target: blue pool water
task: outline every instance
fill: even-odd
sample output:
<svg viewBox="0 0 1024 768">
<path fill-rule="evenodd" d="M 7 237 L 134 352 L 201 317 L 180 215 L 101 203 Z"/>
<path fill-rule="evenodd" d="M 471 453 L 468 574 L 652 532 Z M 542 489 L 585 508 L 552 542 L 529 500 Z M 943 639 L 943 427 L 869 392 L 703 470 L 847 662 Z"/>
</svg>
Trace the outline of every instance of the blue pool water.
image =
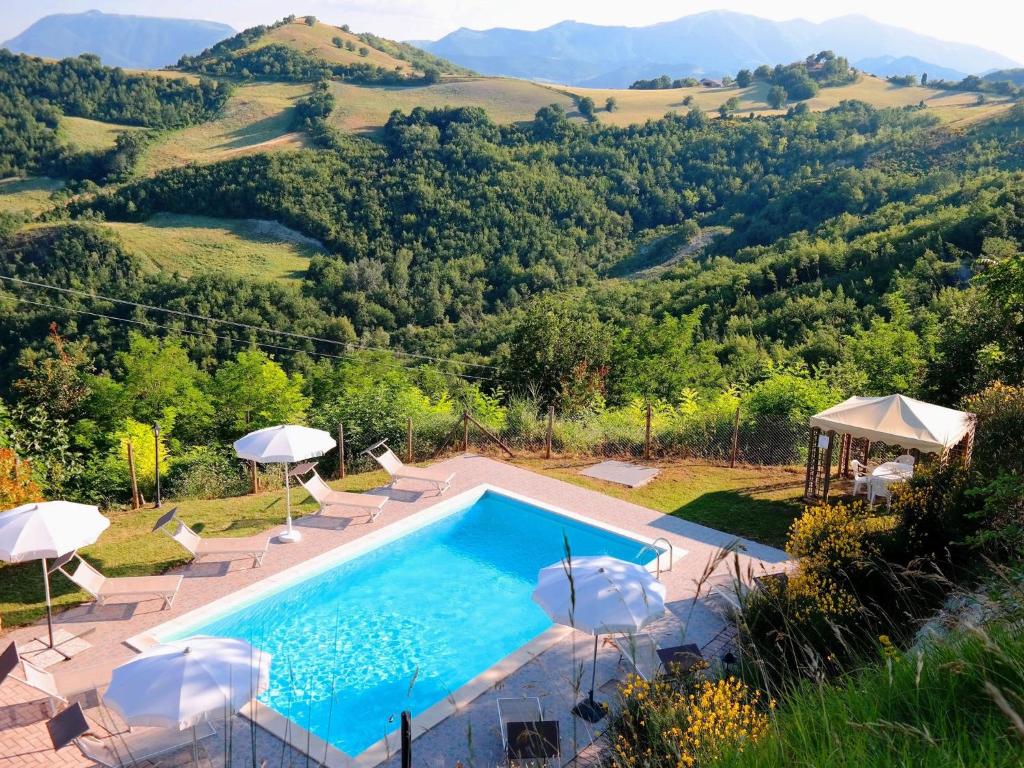
<svg viewBox="0 0 1024 768">
<path fill-rule="evenodd" d="M 574 556 L 608 555 L 643 564 L 655 556 L 638 542 L 488 491 L 476 503 L 370 552 L 309 577 L 223 617 L 178 635 L 206 634 L 244 639 L 273 655 L 271 685 L 260 701 L 352 756 L 360 753 L 397 726 L 401 709 L 421 713 L 552 625 L 549 618 L 530 598 L 539 569 L 564 557 L 564 535 Z"/>
</svg>

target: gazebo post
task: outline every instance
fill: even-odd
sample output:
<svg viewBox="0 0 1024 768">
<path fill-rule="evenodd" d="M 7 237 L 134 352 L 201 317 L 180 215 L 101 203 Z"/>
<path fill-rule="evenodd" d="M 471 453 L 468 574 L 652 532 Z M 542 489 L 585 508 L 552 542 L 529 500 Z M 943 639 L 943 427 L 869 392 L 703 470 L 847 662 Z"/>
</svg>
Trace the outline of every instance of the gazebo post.
<svg viewBox="0 0 1024 768">
<path fill-rule="evenodd" d="M 816 495 L 817 483 L 818 451 L 818 438 L 821 430 L 817 427 L 811 427 L 808 445 L 808 454 L 805 478 L 805 485 L 804 500 L 809 501 Z"/>
<path fill-rule="evenodd" d="M 836 435 L 835 430 L 831 430 L 827 433 L 828 437 L 828 445 L 825 451 L 823 479 L 822 498 L 827 503 L 829 495 L 829 490 L 831 475 L 831 467 L 834 443 Z"/>
</svg>

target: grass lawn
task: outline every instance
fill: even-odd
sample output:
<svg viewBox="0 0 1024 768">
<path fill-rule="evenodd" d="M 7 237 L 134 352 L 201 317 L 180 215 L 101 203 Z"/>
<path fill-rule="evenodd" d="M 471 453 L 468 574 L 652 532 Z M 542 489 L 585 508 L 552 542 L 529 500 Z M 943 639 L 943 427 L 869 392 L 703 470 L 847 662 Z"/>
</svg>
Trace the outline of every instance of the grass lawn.
<svg viewBox="0 0 1024 768">
<path fill-rule="evenodd" d="M 398 59 L 363 42 L 355 35 L 328 24 L 317 22 L 312 28 L 300 17 L 294 21 L 270 31 L 249 48 L 255 49 L 272 44 L 282 44 L 304 53 L 334 64 L 372 64 L 388 70 L 400 69 L 404 74 L 410 72 L 412 68 L 408 62 Z M 353 44 L 355 50 L 351 51 L 336 46 L 332 40 L 336 37 Z M 369 53 L 365 57 L 359 54 L 359 49 L 366 47 Z"/>
<path fill-rule="evenodd" d="M 330 84 L 337 103 L 330 119 L 332 124 L 343 130 L 351 132 L 372 132 L 382 128 L 395 108 L 407 113 L 417 106 L 426 108 L 475 106 L 485 109 L 493 121 L 500 124 L 530 121 L 541 107 L 558 102 L 570 113 L 575 113 L 574 103 L 569 96 L 542 85 L 520 80 L 500 78 L 457 78 L 426 86 L 395 86 L 367 87 L 335 82 Z"/>
<path fill-rule="evenodd" d="M 804 476 L 801 470 L 742 466 L 734 469 L 691 461 L 657 462 L 661 470 L 657 478 L 645 486 L 634 489 L 580 475 L 581 470 L 596 463 L 594 458 L 580 459 L 516 459 L 517 464 L 608 495 L 729 533 L 781 548 L 792 520 L 801 513 Z"/>
<path fill-rule="evenodd" d="M 97 544 L 81 550 L 82 554 L 106 576 L 152 575 L 187 562 L 187 553 L 166 535 L 150 533 L 154 522 L 171 506 L 178 506 L 182 519 L 199 533 L 208 536 L 251 536 L 283 523 L 286 517 L 283 489 L 259 494 L 225 499 L 166 502 L 163 510 L 106 510 L 112 524 Z M 45 615 L 45 608 L 41 568 L 38 561 L 15 565 L 0 563 L 0 616 L 5 628 L 31 623 Z M 57 573 L 52 580 L 53 603 L 57 607 L 72 606 L 89 598 L 64 577 Z M 388 480 L 383 471 L 355 475 L 331 484 L 334 488 L 359 492 L 386 484 Z M 291 495 L 296 516 L 314 512 L 318 506 L 300 489 Z"/>
<path fill-rule="evenodd" d="M 192 162 L 213 162 L 231 158 L 243 153 L 300 148 L 306 145 L 302 134 L 291 132 L 292 109 L 295 101 L 309 93 L 310 87 L 306 84 L 274 83 L 257 83 L 238 87 L 215 120 L 166 133 L 147 150 L 139 165 L 140 172 L 146 174 Z"/>
<path fill-rule="evenodd" d="M 308 265 L 309 258 L 320 250 L 306 243 L 289 241 L 273 230 L 267 231 L 254 220 L 232 220 L 189 215 L 159 214 L 142 223 L 109 223 L 105 225 L 118 233 L 128 251 L 137 254 L 149 270 L 156 271 L 177 272 L 187 277 L 201 272 L 216 272 L 250 278 L 291 281 L 301 279 Z"/>
<path fill-rule="evenodd" d="M 50 199 L 50 195 L 62 187 L 64 182 L 46 177 L 35 178 L 10 178 L 0 180 L 0 213 L 9 213 L 30 216 L 34 216 L 51 207 L 53 203 Z"/>
</svg>

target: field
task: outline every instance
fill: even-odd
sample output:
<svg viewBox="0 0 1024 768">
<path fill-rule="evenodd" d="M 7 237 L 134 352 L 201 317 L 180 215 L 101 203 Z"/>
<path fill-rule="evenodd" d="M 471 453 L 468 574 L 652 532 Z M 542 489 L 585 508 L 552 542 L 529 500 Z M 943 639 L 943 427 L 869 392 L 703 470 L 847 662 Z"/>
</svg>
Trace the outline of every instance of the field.
<svg viewBox="0 0 1024 768">
<path fill-rule="evenodd" d="M 79 117 L 61 116 L 59 124 L 59 135 L 64 143 L 82 151 L 100 151 L 108 149 L 114 146 L 116 136 L 123 131 L 138 130 L 137 127 L 111 123 L 107 123 Z"/>
<path fill-rule="evenodd" d="M 301 279 L 307 267 L 308 259 L 319 250 L 309 244 L 289 240 L 288 230 L 274 225 L 267 226 L 252 220 L 232 220 L 168 214 L 160 214 L 143 223 L 111 223 L 105 224 L 118 234 L 128 251 L 137 255 L 147 269 L 154 271 L 176 272 L 184 276 L 213 271 L 242 277 L 285 281 Z"/>
<path fill-rule="evenodd" d="M 406 113 L 418 106 L 426 108 L 471 106 L 484 108 L 496 123 L 505 124 L 532 120 L 539 108 L 557 102 L 570 111 L 574 111 L 572 99 L 545 86 L 522 80 L 499 78 L 459 78 L 428 86 L 412 87 L 363 87 L 340 83 L 332 83 L 331 88 L 338 101 L 330 120 L 335 126 L 350 132 L 371 132 L 383 126 L 393 110 L 399 109 Z"/>
<path fill-rule="evenodd" d="M 300 52 L 319 58 L 332 64 L 351 64 L 370 63 L 389 70 L 398 69 L 406 73 L 411 71 L 410 64 L 365 44 L 357 36 L 330 25 L 318 22 L 311 28 L 301 17 L 293 22 L 272 30 L 250 47 L 255 49 L 272 44 L 286 45 Z M 352 43 L 355 49 L 351 51 L 336 46 L 333 41 L 336 36 L 345 42 Z M 359 55 L 359 48 L 368 48 L 368 56 Z"/>
<path fill-rule="evenodd" d="M 785 110 L 771 110 L 765 99 L 769 86 L 762 82 L 756 82 L 748 88 L 687 88 L 660 90 L 637 90 L 593 89 L 559 86 L 558 90 L 578 96 L 591 96 L 597 107 L 597 118 L 603 122 L 623 126 L 660 118 L 670 112 L 684 113 L 694 106 L 712 113 L 724 102 L 735 95 L 739 100 L 738 114 L 780 114 Z M 865 75 L 858 82 L 840 87 L 823 89 L 813 98 L 806 102 L 812 110 L 826 110 L 845 100 L 860 99 L 878 108 L 914 105 L 923 102 L 938 113 L 946 122 L 957 122 L 991 114 L 1005 107 L 1006 101 L 993 101 L 981 107 L 976 106 L 977 93 L 953 92 L 917 86 L 899 87 L 878 78 Z M 603 108 L 608 97 L 615 97 L 617 109 L 610 113 Z M 682 102 L 692 96 L 691 106 Z"/>
<path fill-rule="evenodd" d="M 309 86 L 303 84 L 261 83 L 239 87 L 219 115 L 213 121 L 168 133 L 148 149 L 140 165 L 140 173 L 150 173 L 191 162 L 213 162 L 256 151 L 299 148 L 305 145 L 305 139 L 301 134 L 290 132 L 293 103 L 309 92 Z"/>
<path fill-rule="evenodd" d="M 0 213 L 8 213 L 27 216 L 34 216 L 51 207 L 50 194 L 63 187 L 63 182 L 45 177 L 36 178 L 11 178 L 0 180 Z"/>
</svg>

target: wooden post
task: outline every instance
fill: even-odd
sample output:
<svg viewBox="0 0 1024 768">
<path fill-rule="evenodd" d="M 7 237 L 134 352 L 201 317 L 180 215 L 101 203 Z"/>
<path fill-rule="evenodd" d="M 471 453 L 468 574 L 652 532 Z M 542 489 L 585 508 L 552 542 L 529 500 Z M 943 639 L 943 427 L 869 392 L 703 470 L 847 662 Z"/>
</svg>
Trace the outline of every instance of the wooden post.
<svg viewBox="0 0 1024 768">
<path fill-rule="evenodd" d="M 408 417 L 407 422 L 407 457 L 406 461 L 411 464 L 413 461 L 413 421 L 411 417 Z"/>
<path fill-rule="evenodd" d="M 128 440 L 127 447 L 127 454 L 131 484 L 132 509 L 139 509 L 141 504 L 137 480 L 133 445 L 130 439 Z"/>
<path fill-rule="evenodd" d="M 827 433 L 828 437 L 828 445 L 825 450 L 822 495 L 824 502 L 828 503 L 830 481 L 831 479 L 831 468 L 834 444 L 836 435 L 835 431 L 831 430 Z"/>
<path fill-rule="evenodd" d="M 345 449 L 343 424 L 339 421 L 338 428 L 338 434 L 339 464 L 337 474 L 338 479 L 344 479 L 346 474 L 345 459 Z"/>
<path fill-rule="evenodd" d="M 739 427 L 740 413 L 740 407 L 738 404 L 734 416 L 730 464 L 730 468 L 735 468 L 738 456 Z"/>
<path fill-rule="evenodd" d="M 548 419 L 546 439 L 546 458 L 550 459 L 552 455 L 553 425 L 555 408 L 554 405 L 549 405 L 548 410 Z"/>
<path fill-rule="evenodd" d="M 806 469 L 804 499 L 809 501 L 816 495 L 817 489 L 817 478 L 818 450 L 817 441 L 820 434 L 820 429 L 814 426 L 810 431 L 808 446 L 808 453 Z"/>
<path fill-rule="evenodd" d="M 254 460 L 249 462 L 250 463 L 251 485 L 251 490 L 252 494 L 258 494 L 260 489 L 259 476 L 257 464 Z"/>
<path fill-rule="evenodd" d="M 649 461 L 651 457 L 651 435 L 652 413 L 652 407 L 649 401 L 646 407 L 645 428 L 644 459 Z"/>
<path fill-rule="evenodd" d="M 411 713 L 408 711 L 401 711 L 401 736 L 400 740 L 401 760 L 401 768 L 412 768 L 412 724 Z"/>
<path fill-rule="evenodd" d="M 469 423 L 470 423 L 468 411 L 464 411 L 463 418 L 464 425 L 463 436 L 463 452 L 467 453 L 469 449 Z"/>
<path fill-rule="evenodd" d="M 509 458 L 514 458 L 514 454 L 510 447 L 478 421 L 467 413 L 468 420 L 478 427 L 483 434 L 493 442 L 503 449 L 508 454 Z"/>
</svg>

